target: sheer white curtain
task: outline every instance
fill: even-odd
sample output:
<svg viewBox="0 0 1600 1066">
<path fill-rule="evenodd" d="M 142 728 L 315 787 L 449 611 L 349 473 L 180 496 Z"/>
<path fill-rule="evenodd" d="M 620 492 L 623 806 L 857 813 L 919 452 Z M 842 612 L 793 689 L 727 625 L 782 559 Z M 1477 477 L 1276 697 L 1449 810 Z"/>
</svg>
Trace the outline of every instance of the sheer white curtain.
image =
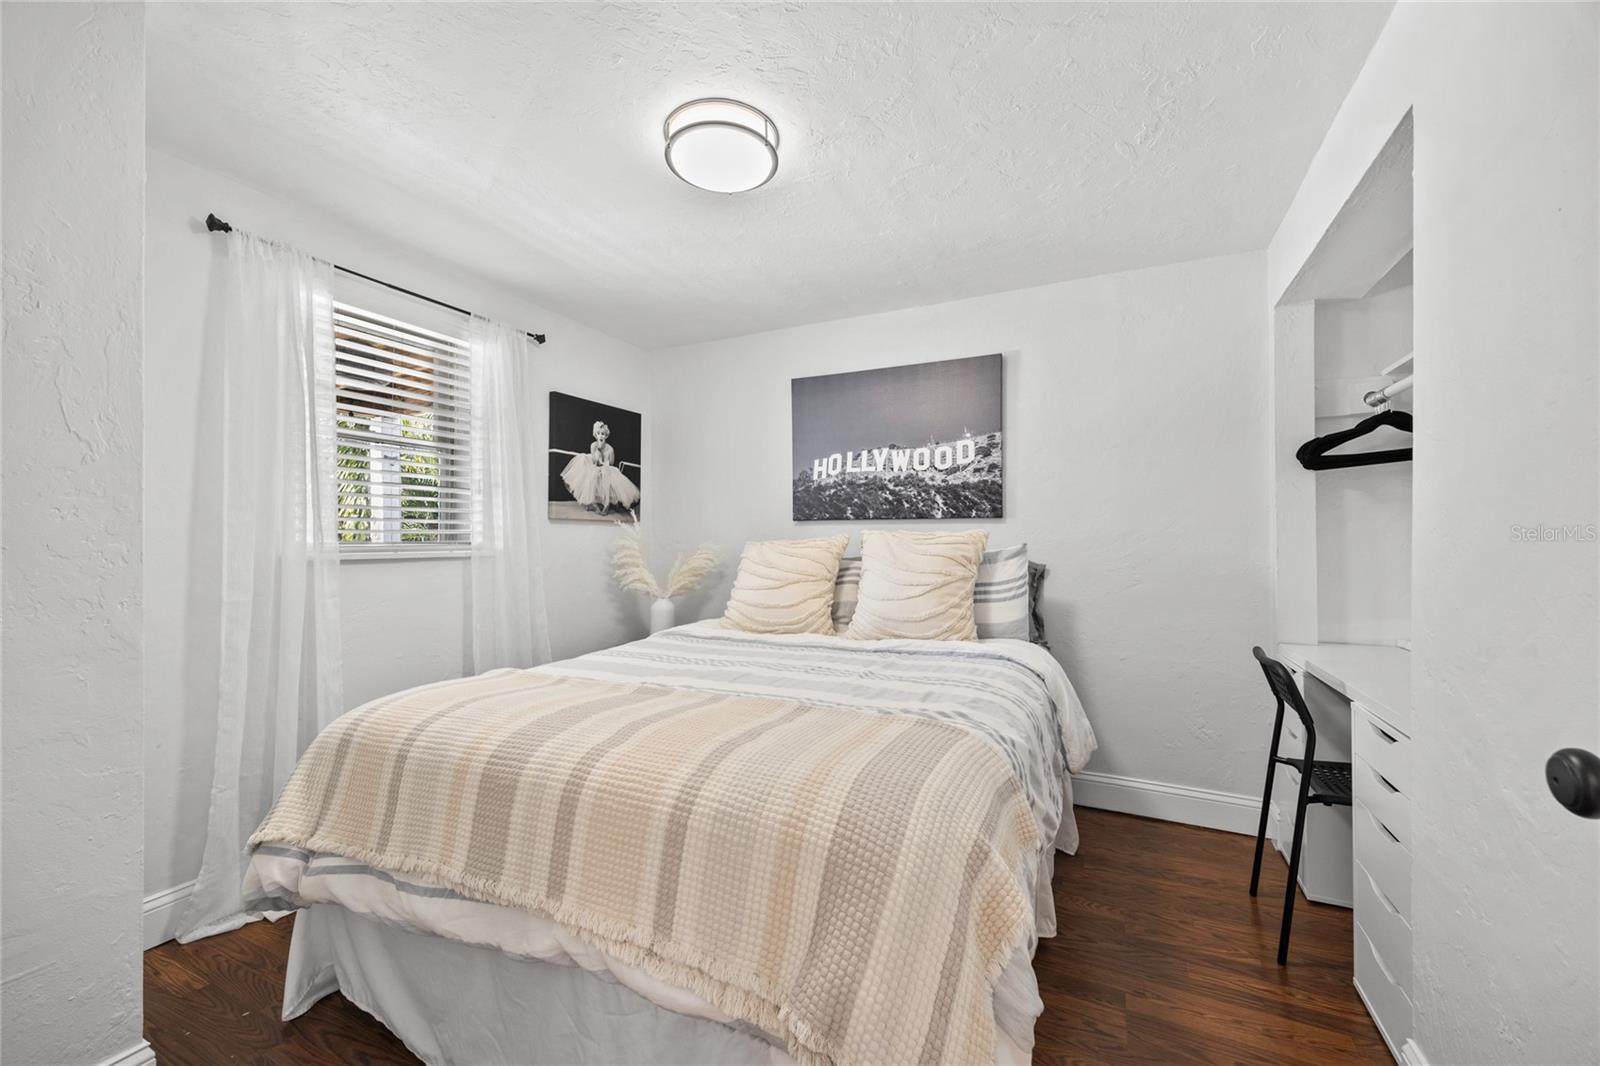
<svg viewBox="0 0 1600 1066">
<path fill-rule="evenodd" d="M 540 410 L 532 385 L 532 354 L 525 333 L 474 315 L 470 323 L 473 522 L 471 552 L 471 654 L 474 673 L 498 667 L 530 667 L 551 659 L 538 532 L 544 515 L 547 456 L 533 415 Z"/>
<path fill-rule="evenodd" d="M 220 654 L 215 751 L 208 826 L 201 872 L 178 924 L 184 942 L 237 927 L 260 915 L 244 913 L 241 890 L 248 837 L 268 811 L 307 744 L 343 709 L 338 600 L 334 362 L 330 265 L 288 248 L 238 233 L 227 241 L 218 292 L 223 310 L 206 354 L 221 366 L 221 482 L 198 494 L 220 508 L 221 573 L 194 574 L 194 580 L 220 580 Z"/>
</svg>

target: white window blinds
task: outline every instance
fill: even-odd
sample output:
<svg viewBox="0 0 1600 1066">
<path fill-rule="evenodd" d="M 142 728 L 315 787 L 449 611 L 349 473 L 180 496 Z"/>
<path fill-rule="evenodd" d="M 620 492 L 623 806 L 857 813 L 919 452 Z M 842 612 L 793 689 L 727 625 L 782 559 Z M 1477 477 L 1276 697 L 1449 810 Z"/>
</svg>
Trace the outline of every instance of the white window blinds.
<svg viewBox="0 0 1600 1066">
<path fill-rule="evenodd" d="M 340 551 L 345 556 L 466 552 L 470 538 L 470 369 L 467 341 L 337 301 L 334 305 Z"/>
</svg>

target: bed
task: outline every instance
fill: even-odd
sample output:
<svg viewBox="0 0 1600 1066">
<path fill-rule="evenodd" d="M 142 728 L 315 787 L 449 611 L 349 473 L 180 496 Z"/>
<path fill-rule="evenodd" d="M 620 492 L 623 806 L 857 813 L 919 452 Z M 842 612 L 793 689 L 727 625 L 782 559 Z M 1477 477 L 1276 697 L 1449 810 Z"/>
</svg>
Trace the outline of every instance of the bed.
<svg viewBox="0 0 1600 1066">
<path fill-rule="evenodd" d="M 1095 749 L 1094 735 L 1065 672 L 1046 650 L 1022 641 L 852 641 L 837 637 L 752 635 L 708 620 L 532 671 L 500 671 L 400 692 L 346 714 L 313 743 L 272 813 L 253 837 L 244 893 L 252 909 L 297 911 L 283 1001 L 286 1021 L 337 989 L 388 1026 L 427 1063 L 544 1062 L 824 1063 L 903 1061 L 1028 1062 L 1041 1003 L 1030 962 L 1038 939 L 1056 932 L 1050 883 L 1054 851 L 1076 851 L 1070 779 Z"/>
</svg>

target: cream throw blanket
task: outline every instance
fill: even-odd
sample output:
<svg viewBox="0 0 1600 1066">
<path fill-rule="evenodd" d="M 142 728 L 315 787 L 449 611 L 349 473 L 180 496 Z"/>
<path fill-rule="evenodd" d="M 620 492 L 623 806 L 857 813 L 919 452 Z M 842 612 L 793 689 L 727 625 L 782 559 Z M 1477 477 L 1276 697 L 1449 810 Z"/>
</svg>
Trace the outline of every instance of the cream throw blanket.
<svg viewBox="0 0 1600 1066">
<path fill-rule="evenodd" d="M 987 742 L 959 726 L 927 719 L 806 705 L 800 702 L 503 670 L 396 694 L 345 715 L 317 737 L 251 844 L 285 845 L 348 856 L 389 872 L 423 876 L 471 898 L 538 911 L 612 953 L 783 1039 L 795 1057 L 810 1063 L 993 1062 L 993 981 L 1033 928 L 1030 897 L 1021 877 L 1041 847 L 1038 826 L 1007 763 Z"/>
</svg>

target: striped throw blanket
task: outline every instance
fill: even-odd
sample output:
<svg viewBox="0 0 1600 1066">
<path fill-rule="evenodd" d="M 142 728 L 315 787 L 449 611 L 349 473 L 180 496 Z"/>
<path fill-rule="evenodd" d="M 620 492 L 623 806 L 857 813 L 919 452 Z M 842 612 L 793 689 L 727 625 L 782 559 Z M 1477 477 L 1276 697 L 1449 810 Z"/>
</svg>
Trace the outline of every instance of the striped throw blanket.
<svg viewBox="0 0 1600 1066">
<path fill-rule="evenodd" d="M 296 847 L 346 856 L 394 873 L 420 876 L 471 898 L 540 912 L 608 951 L 785 1040 L 792 1054 L 805 1063 L 992 1062 L 994 1053 L 993 981 L 1033 929 L 1026 873 L 1042 844 L 1040 829 L 1008 760 L 981 736 L 956 724 L 913 715 L 869 714 L 792 699 L 566 676 L 544 671 L 496 671 L 383 698 L 341 718 L 315 740 L 251 844 Z"/>
</svg>

